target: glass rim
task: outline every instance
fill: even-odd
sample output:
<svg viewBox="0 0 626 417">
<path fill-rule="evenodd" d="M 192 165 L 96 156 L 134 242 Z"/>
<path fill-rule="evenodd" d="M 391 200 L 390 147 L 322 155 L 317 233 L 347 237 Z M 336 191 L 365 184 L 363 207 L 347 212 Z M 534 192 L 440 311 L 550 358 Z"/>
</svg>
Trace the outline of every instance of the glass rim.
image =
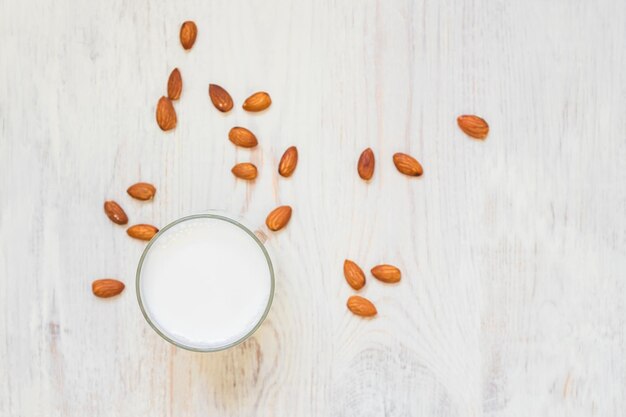
<svg viewBox="0 0 626 417">
<path fill-rule="evenodd" d="M 137 300 L 142 313 L 145 319 L 155 332 L 165 340 L 178 347 L 189 351 L 200 352 L 216 352 L 225 350 L 235 346 L 247 340 L 261 325 L 265 320 L 268 314 L 273 301 L 275 286 L 275 274 L 271 258 L 263 243 L 251 229 L 229 215 L 220 214 L 214 210 L 202 213 L 189 215 L 177 219 L 171 222 L 161 229 L 148 243 L 144 249 L 141 256 L 137 267 L 135 283 Z M 238 227 L 249 235 L 257 244 L 261 250 L 264 256 L 268 266 L 270 274 L 270 292 L 264 312 L 260 317 L 254 327 L 243 336 L 236 340 L 223 346 L 215 347 L 198 347 L 187 345 L 170 337 L 161 330 L 152 319 L 148 313 L 142 299 L 141 286 L 141 273 L 143 264 L 146 257 L 152 246 L 162 234 L 171 228 L 181 223 L 198 218 L 205 218 L 216 219 L 228 222 Z"/>
</svg>

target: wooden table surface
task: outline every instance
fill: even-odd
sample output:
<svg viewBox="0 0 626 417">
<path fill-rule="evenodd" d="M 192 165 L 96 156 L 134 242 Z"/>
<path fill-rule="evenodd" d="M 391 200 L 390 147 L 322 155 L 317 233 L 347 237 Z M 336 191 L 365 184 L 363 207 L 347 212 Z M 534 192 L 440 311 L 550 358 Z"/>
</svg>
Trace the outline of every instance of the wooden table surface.
<svg viewBox="0 0 626 417">
<path fill-rule="evenodd" d="M 129 1 L 27 0 L 0 4 L 0 416 L 619 416 L 626 404 L 626 3 L 612 0 L 430 2 L 425 0 L 307 1 Z M 275 205 L 291 204 L 295 211 L 288 227 L 267 240 L 278 270 L 274 306 L 260 330 L 244 344 L 219 354 L 199 354 L 176 349 L 158 337 L 143 319 L 135 297 L 134 274 L 144 243 L 131 239 L 102 213 L 105 199 L 120 201 L 133 223 L 164 225 L 178 217 L 211 208 L 226 210 L 260 225 Z M 382 261 L 400 266 L 404 276 L 397 286 L 370 280 L 361 293 L 375 302 L 380 314 L 370 321 L 349 314 L 345 300 L 353 293 L 341 276 L 344 258 L 351 258 L 367 269 Z M 174 67 L 180 68 L 185 86 L 177 106 L 178 128 L 166 135 L 154 123 L 155 106 Z M 486 142 L 469 139 L 456 126 L 456 116 L 467 113 L 485 116 L 492 129 Z M 121 296 L 103 301 L 90 294 L 92 279 L 116 276 L 128 286 Z M 418 180 L 398 174 L 391 161 L 394 152 L 407 152 L 421 161 L 426 172 Z M 213 109 L 206 90 L 210 82 L 229 89 L 237 108 L 226 116 Z M 255 131 L 261 144 L 254 150 L 236 149 L 227 139 L 228 130 L 238 124 Z M 301 161 L 292 179 L 280 178 L 275 171 L 282 152 L 290 145 L 298 146 Z M 274 102 L 268 111 L 252 115 L 241 110 L 242 100 L 257 89 L 269 91 Z M 369 185 L 357 177 L 356 160 L 366 146 L 376 153 L 376 173 Z M 124 190 L 138 180 L 156 184 L 156 200 L 147 204 L 130 199 Z M 195 47 L 186 53 L 178 42 L 179 25 L 190 18 L 200 27 Z M 231 166 L 247 160 L 259 165 L 259 177 L 252 185 L 231 176 Z"/>
</svg>

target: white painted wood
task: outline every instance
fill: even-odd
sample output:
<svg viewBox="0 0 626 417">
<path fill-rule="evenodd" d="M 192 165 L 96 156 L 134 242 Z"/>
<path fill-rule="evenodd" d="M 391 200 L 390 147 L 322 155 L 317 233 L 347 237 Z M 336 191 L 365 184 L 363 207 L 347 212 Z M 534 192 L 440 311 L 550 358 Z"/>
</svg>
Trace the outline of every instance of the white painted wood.
<svg viewBox="0 0 626 417">
<path fill-rule="evenodd" d="M 626 407 L 626 54 L 625 3 L 620 1 L 365 1 L 116 1 L 26 0 L 0 3 L 0 416 L 618 416 Z M 277 204 L 292 204 L 295 212 L 288 228 L 267 240 L 278 267 L 276 299 L 268 320 L 251 340 L 227 352 L 202 355 L 174 349 L 148 328 L 135 301 L 134 270 L 144 244 L 131 240 L 101 212 L 104 199 L 119 200 L 133 222 L 166 223 L 178 217 L 210 208 L 229 210 L 258 225 Z M 370 280 L 362 292 L 377 304 L 380 316 L 370 321 L 351 316 L 344 304 L 351 291 L 342 278 L 342 262 L 347 256 L 367 268 L 384 261 L 398 265 L 405 275 L 394 287 Z M 208 101 L 207 86 L 212 81 L 230 90 L 238 105 L 254 90 L 269 90 L 275 103 L 264 114 L 219 114 Z M 180 124 L 172 134 L 163 134 L 154 123 L 154 105 L 165 90 L 169 71 L 179 66 L 185 83 L 177 109 Z M 491 122 L 491 134 L 485 142 L 469 140 L 456 128 L 455 117 L 474 112 Z M 91 280 L 108 276 L 119 277 L 129 286 L 119 298 L 101 301 L 90 294 Z M 425 176 L 411 180 L 396 172 L 390 158 L 395 151 L 411 153 L 424 164 Z M 255 151 L 237 150 L 225 138 L 231 126 L 245 125 L 257 133 L 261 144 Z M 294 143 L 300 149 L 300 165 L 291 180 L 278 177 L 275 170 L 282 151 Z M 358 153 L 370 145 L 377 156 L 375 178 L 366 185 L 356 175 Z M 134 202 L 124 193 L 128 185 L 141 180 L 155 183 L 159 191 L 153 203 Z M 250 160 L 259 165 L 261 175 L 253 186 L 234 179 L 229 171 L 234 163 Z M 200 27 L 196 46 L 187 54 L 178 43 L 179 23 L 193 18 Z"/>
</svg>

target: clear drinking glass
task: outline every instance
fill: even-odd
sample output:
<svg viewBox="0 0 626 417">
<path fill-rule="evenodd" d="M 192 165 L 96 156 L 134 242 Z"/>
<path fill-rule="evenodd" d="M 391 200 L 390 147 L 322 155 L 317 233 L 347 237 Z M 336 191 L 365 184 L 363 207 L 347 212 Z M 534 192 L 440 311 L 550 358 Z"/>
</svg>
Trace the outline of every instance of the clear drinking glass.
<svg viewBox="0 0 626 417">
<path fill-rule="evenodd" d="M 233 216 L 219 211 L 212 210 L 202 213 L 188 216 L 177 219 L 161 229 L 151 240 L 147 245 L 143 252 L 139 262 L 136 274 L 136 289 L 137 299 L 141 310 L 144 317 L 148 323 L 162 338 L 176 346 L 187 350 L 199 352 L 212 352 L 224 350 L 237 345 L 249 338 L 260 326 L 265 319 L 270 309 L 274 296 L 275 278 L 273 266 L 270 255 L 264 245 L 267 236 L 261 231 L 253 232 L 251 228 L 243 224 L 243 220 L 237 216 Z M 168 336 L 151 317 L 149 311 L 146 307 L 142 295 L 142 288 L 141 283 L 143 263 L 151 248 L 159 238 L 169 229 L 183 222 L 201 218 L 206 218 L 225 221 L 228 222 L 244 231 L 250 238 L 254 240 L 263 254 L 268 266 L 270 278 L 270 288 L 268 300 L 264 311 L 252 329 L 239 339 L 227 344 L 216 347 L 212 347 L 200 348 L 183 343 Z"/>
</svg>

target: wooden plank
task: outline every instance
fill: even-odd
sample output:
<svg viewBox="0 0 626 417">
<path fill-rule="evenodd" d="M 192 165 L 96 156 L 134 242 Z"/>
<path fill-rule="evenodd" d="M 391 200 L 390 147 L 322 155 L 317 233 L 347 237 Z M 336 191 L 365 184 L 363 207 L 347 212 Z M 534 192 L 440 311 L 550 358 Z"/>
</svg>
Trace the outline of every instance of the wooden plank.
<svg viewBox="0 0 626 417">
<path fill-rule="evenodd" d="M 446 416 L 619 415 L 626 406 L 625 279 L 626 261 L 626 28 L 626 3 L 611 1 L 502 2 L 346 1 L 113 2 L 103 3 L 29 0 L 0 4 L 0 264 L 0 416 L 206 416 Z M 280 203 L 294 206 L 290 226 L 268 239 L 278 272 L 275 302 L 267 321 L 251 340 L 227 352 L 201 355 L 175 349 L 160 339 L 145 322 L 135 300 L 134 273 L 144 244 L 131 240 L 101 212 L 104 199 L 118 200 L 134 223 L 147 222 L 161 226 L 181 216 L 211 208 L 229 211 L 261 226 L 266 214 Z M 342 279 L 343 259 L 352 258 L 366 270 L 383 261 L 401 267 L 404 276 L 398 285 L 384 285 L 370 277 L 361 294 L 376 302 L 380 315 L 366 321 L 349 314 L 344 303 L 353 292 Z M 170 134 L 159 131 L 153 112 L 173 67 L 180 67 L 185 87 L 176 108 L 180 125 Z M 456 126 L 456 116 L 467 112 L 485 116 L 492 128 L 485 142 L 468 139 Z M 92 279 L 111 276 L 124 280 L 128 289 L 117 299 L 97 300 L 89 293 Z M 391 159 L 394 152 L 407 152 L 422 162 L 426 174 L 417 180 L 397 173 Z M 213 109 L 208 97 L 208 83 L 222 84 L 235 99 L 236 109 L 226 116 Z M 261 144 L 253 151 L 237 149 L 226 139 L 228 130 L 238 124 L 255 131 Z M 293 178 L 280 178 L 275 170 L 283 150 L 296 144 L 301 160 Z M 274 104 L 263 114 L 247 114 L 239 106 L 257 89 L 270 92 Z M 376 172 L 368 185 L 357 177 L 356 160 L 366 146 L 375 150 Z M 159 190 L 151 203 L 134 202 L 124 191 L 136 181 L 153 182 Z M 186 53 L 177 41 L 180 22 L 194 19 L 200 28 L 195 48 Z M 249 160 L 260 168 L 254 185 L 232 178 L 231 166 Z"/>
</svg>

